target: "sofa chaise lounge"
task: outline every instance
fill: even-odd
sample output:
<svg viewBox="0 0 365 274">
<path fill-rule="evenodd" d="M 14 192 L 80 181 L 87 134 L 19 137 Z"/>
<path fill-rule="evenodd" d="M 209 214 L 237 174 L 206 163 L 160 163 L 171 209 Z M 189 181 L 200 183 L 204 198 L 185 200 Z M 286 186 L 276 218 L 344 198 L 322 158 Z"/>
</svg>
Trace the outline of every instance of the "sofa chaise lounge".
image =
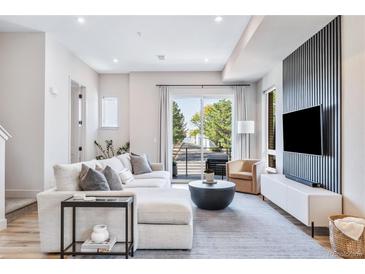
<svg viewBox="0 0 365 274">
<path fill-rule="evenodd" d="M 81 191 L 78 187 L 78 175 L 81 170 L 81 163 L 65 165 L 56 165 L 54 168 L 57 188 L 42 192 L 37 195 L 41 248 L 41 252 L 60 252 L 60 202 L 77 193 L 84 193 L 88 196 L 133 196 L 135 200 L 134 207 L 134 249 L 192 249 L 193 219 L 189 190 L 171 188 L 170 174 L 162 169 L 162 164 L 151 164 L 153 172 L 134 176 L 135 180 L 128 185 L 123 185 L 123 190 L 117 191 Z M 90 235 L 93 225 L 102 223 L 108 225 L 108 229 L 111 235 L 115 235 L 118 241 L 124 241 L 125 237 L 124 224 L 124 212 L 117 208 L 77 208 L 77 219 L 76 240 L 86 240 Z M 92 167 L 98 165 L 104 166 L 108 165 L 117 170 L 123 168 L 131 168 L 127 154 L 122 157 L 109 159 L 100 161 L 94 160 L 84 163 Z M 65 210 L 65 244 L 71 243 L 71 210 Z"/>
</svg>

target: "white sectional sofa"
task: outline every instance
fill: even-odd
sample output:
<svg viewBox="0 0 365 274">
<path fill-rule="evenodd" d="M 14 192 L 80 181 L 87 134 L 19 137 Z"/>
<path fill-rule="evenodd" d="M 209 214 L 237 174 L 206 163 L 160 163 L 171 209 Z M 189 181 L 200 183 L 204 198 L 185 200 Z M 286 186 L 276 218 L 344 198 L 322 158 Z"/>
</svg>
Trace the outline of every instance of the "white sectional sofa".
<svg viewBox="0 0 365 274">
<path fill-rule="evenodd" d="M 123 185 L 123 190 L 117 191 L 82 191 L 78 189 L 76 176 L 81 170 L 81 163 L 65 165 L 58 165 L 54 167 L 57 188 L 40 193 L 37 195 L 41 248 L 41 252 L 60 252 L 60 202 L 76 193 L 84 193 L 89 196 L 133 196 L 135 200 L 134 207 L 134 228 L 135 250 L 140 249 L 191 249 L 193 236 L 193 217 L 189 190 L 171 188 L 170 174 L 162 169 L 162 164 L 151 164 L 153 172 L 134 176 L 136 180 L 128 185 Z M 116 235 L 118 241 L 124 241 L 125 236 L 124 227 L 124 212 L 117 208 L 77 208 L 77 225 L 76 234 L 77 240 L 86 240 L 90 235 L 93 225 L 102 223 L 108 225 L 108 229 L 111 235 Z M 114 158 L 106 160 L 84 162 L 91 167 L 98 164 L 104 166 L 109 165 L 115 169 L 121 168 L 120 162 L 123 168 L 131 168 L 127 154 L 121 159 Z M 70 243 L 71 239 L 71 208 L 65 212 L 65 244 Z"/>
</svg>

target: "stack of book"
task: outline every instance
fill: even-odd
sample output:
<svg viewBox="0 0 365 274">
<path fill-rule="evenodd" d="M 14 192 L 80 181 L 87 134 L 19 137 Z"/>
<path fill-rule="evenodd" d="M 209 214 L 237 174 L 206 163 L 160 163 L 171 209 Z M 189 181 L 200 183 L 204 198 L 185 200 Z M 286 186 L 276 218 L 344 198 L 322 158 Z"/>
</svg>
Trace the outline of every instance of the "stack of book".
<svg viewBox="0 0 365 274">
<path fill-rule="evenodd" d="M 107 240 L 101 243 L 96 243 L 91 240 L 91 239 L 86 240 L 81 246 L 81 252 L 110 252 L 115 244 L 116 242 L 116 237 L 114 236 L 112 237 L 111 237 Z"/>
</svg>

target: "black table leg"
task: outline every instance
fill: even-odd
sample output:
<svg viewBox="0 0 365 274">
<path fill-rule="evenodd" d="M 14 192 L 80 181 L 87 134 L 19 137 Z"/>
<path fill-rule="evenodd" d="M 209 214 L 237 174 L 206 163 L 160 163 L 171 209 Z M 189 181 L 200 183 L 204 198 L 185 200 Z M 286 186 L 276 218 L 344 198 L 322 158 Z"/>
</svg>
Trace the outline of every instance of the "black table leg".
<svg viewBox="0 0 365 274">
<path fill-rule="evenodd" d="M 61 233 L 60 237 L 61 235 L 60 244 L 60 258 L 63 259 L 64 259 L 64 208 L 65 207 L 61 206 Z"/>
<path fill-rule="evenodd" d="M 314 238 L 314 222 L 311 222 L 311 237 Z"/>
<path fill-rule="evenodd" d="M 128 259 L 128 252 L 129 254 L 128 245 L 128 230 L 129 226 L 128 221 L 128 208 L 129 210 L 128 205 L 125 209 L 125 251 L 126 253 L 125 258 Z"/>
<path fill-rule="evenodd" d="M 132 202 L 131 205 L 131 246 L 132 244 L 131 252 L 131 256 L 134 257 L 134 202 Z"/>
<path fill-rule="evenodd" d="M 72 207 L 72 245 L 73 243 L 72 247 L 72 251 L 75 252 L 76 250 L 76 207 Z M 73 257 L 75 256 L 74 254 Z"/>
</svg>

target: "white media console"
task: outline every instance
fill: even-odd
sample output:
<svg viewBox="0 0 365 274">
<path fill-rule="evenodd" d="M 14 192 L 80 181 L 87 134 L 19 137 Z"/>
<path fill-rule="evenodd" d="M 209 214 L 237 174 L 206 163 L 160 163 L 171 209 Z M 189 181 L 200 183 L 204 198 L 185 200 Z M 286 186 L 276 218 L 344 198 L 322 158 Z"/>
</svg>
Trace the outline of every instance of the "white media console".
<svg viewBox="0 0 365 274">
<path fill-rule="evenodd" d="M 328 217 L 332 215 L 342 214 L 342 195 L 332 192 L 322 188 L 308 186 L 294 181 L 287 178 L 281 174 L 263 174 L 261 177 L 261 194 L 268 199 L 293 216 L 307 226 L 312 226 L 312 238 L 314 235 L 314 227 L 328 227 L 329 222 Z"/>
</svg>

